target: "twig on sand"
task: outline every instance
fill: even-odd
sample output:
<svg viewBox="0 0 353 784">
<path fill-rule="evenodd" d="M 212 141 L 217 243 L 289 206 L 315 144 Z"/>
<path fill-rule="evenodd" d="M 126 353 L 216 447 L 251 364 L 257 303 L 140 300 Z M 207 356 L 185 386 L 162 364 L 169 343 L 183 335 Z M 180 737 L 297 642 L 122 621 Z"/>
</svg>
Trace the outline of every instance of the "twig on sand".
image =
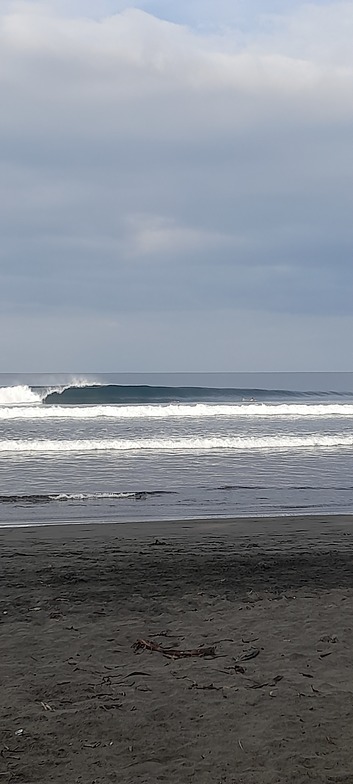
<svg viewBox="0 0 353 784">
<path fill-rule="evenodd" d="M 334 739 L 329 736 L 326 736 L 326 740 L 329 744 L 333 745 L 337 745 Z"/>
<path fill-rule="evenodd" d="M 52 706 L 49 703 L 41 701 L 41 705 L 45 711 L 50 711 L 52 712 L 54 710 Z"/>
<path fill-rule="evenodd" d="M 96 748 L 100 746 L 101 744 L 101 742 L 97 741 L 99 742 L 89 743 L 83 744 L 83 747 L 86 748 Z"/>
<path fill-rule="evenodd" d="M 258 648 L 253 648 L 248 651 L 244 652 L 241 656 L 238 657 L 238 660 L 243 661 L 248 661 L 252 659 L 257 657 L 260 653 L 260 649 Z"/>
<path fill-rule="evenodd" d="M 120 709 L 122 708 L 122 704 L 120 703 L 113 702 L 111 703 L 103 703 L 99 705 L 99 708 L 103 709 L 105 711 L 109 711 L 115 709 Z"/>
<path fill-rule="evenodd" d="M 151 674 L 151 673 L 139 671 L 133 671 L 122 677 L 121 681 L 123 682 L 125 680 L 130 677 L 137 676 L 148 676 L 148 678 Z M 114 676 L 117 677 L 121 677 L 119 676 Z"/>
<path fill-rule="evenodd" d="M 194 681 L 189 687 L 190 691 L 192 689 L 212 691 L 214 690 L 217 691 L 222 691 L 223 687 L 222 686 L 218 687 L 211 683 L 208 685 L 199 685 Z"/>
<path fill-rule="evenodd" d="M 215 646 L 206 646 L 188 650 L 183 650 L 171 648 L 166 648 L 155 642 L 150 640 L 138 639 L 132 646 L 136 652 L 140 650 L 148 650 L 162 653 L 166 657 L 177 659 L 177 658 L 200 657 L 216 657 Z"/>
</svg>

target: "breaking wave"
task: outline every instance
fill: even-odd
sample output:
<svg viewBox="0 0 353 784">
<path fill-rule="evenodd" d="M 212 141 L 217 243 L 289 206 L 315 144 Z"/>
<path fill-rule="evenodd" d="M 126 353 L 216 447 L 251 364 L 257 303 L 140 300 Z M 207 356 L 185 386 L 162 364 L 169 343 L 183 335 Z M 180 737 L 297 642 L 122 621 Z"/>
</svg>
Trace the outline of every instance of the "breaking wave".
<svg viewBox="0 0 353 784">
<path fill-rule="evenodd" d="M 170 415 L 183 416 L 187 415 L 180 406 L 193 404 L 199 407 L 193 411 L 202 417 L 210 414 L 209 405 L 233 405 L 233 411 L 214 410 L 215 415 L 225 413 L 237 415 L 236 404 L 248 404 L 248 416 L 260 411 L 260 406 L 268 403 L 277 404 L 276 415 L 296 414 L 292 404 L 296 401 L 299 415 L 305 413 L 304 404 L 313 406 L 316 402 L 331 401 L 349 396 L 342 393 L 302 392 L 287 390 L 278 390 L 251 388 L 168 387 L 164 386 L 132 385 L 107 385 L 96 383 L 92 384 L 87 379 L 73 379 L 70 383 L 56 387 L 44 388 L 19 385 L 0 387 L 0 409 L 2 418 L 11 418 L 11 414 L 3 410 L 10 407 L 26 407 L 29 417 L 54 416 L 39 412 L 44 409 L 58 410 L 58 406 L 64 406 L 71 410 L 73 418 L 81 418 L 73 409 L 96 406 L 96 414 L 90 414 L 86 410 L 84 416 L 117 416 L 111 406 L 119 406 L 119 416 L 154 416 L 165 415 L 166 406 L 174 406 L 170 410 Z M 330 413 L 334 415 L 339 412 L 332 404 Z M 110 405 L 110 413 L 103 414 L 103 408 Z M 18 417 L 25 417 L 25 413 L 18 410 Z M 155 407 L 159 405 L 165 407 L 160 412 Z M 322 413 L 327 414 L 329 410 L 322 407 Z M 126 406 L 126 412 L 122 411 L 122 406 Z M 136 414 L 136 406 L 141 407 Z M 154 414 L 150 406 L 155 408 Z M 131 409 L 135 407 L 135 415 Z"/>
<path fill-rule="evenodd" d="M 53 394 L 61 395 L 68 389 L 72 388 L 79 390 L 91 384 L 85 378 L 79 379 L 74 378 L 71 382 L 66 385 L 55 386 L 48 388 L 34 387 L 24 384 L 20 384 L 0 387 L 0 408 L 4 406 L 18 406 L 20 405 L 31 406 L 40 404 L 45 401 L 47 396 Z M 94 385 L 99 387 L 99 384 Z"/>
<path fill-rule="evenodd" d="M 60 391 L 49 391 L 42 401 L 46 404 L 75 405 L 129 404 L 153 404 L 215 402 L 231 402 L 273 400 L 300 398 L 313 395 L 318 396 L 319 393 L 299 393 L 294 391 L 278 390 L 230 388 L 182 387 L 173 387 L 138 385 L 133 386 L 125 385 L 95 385 L 70 386 Z"/>
<path fill-rule="evenodd" d="M 230 404 L 194 403 L 184 404 L 172 403 L 168 404 L 126 405 L 68 406 L 50 405 L 7 405 L 0 408 L 0 420 L 31 419 L 89 420 L 102 418 L 118 420 L 133 419 L 213 418 L 211 417 L 264 419 L 269 418 L 289 419 L 293 420 L 305 418 L 317 419 L 333 417 L 340 418 L 353 418 L 353 404 L 337 403 L 325 403 L 321 404 L 309 403 L 298 404 L 262 403 L 244 403 Z"/>
<path fill-rule="evenodd" d="M 43 454 L 76 453 L 114 452 L 140 451 L 159 453 L 167 452 L 171 453 L 182 452 L 208 452 L 216 450 L 241 451 L 270 451 L 312 449 L 314 448 L 331 449 L 353 446 L 353 434 L 338 434 L 331 435 L 310 434 L 297 436 L 293 435 L 257 436 L 207 437 L 184 437 L 172 439 L 168 438 L 112 439 L 38 440 L 0 440 L 0 453 L 39 453 Z"/>
<path fill-rule="evenodd" d="M 28 494 L 0 495 L 0 504 L 22 504 L 29 505 L 44 504 L 54 502 L 73 502 L 129 499 L 142 500 L 146 500 L 151 497 L 175 494 L 175 491 L 160 490 L 146 491 L 117 492 L 78 493 L 36 494 Z"/>
<path fill-rule="evenodd" d="M 0 390 L 0 406 L 10 406 L 27 405 L 40 404 L 42 401 L 42 397 L 40 393 L 26 385 L 15 385 L 17 386 L 1 387 Z"/>
</svg>

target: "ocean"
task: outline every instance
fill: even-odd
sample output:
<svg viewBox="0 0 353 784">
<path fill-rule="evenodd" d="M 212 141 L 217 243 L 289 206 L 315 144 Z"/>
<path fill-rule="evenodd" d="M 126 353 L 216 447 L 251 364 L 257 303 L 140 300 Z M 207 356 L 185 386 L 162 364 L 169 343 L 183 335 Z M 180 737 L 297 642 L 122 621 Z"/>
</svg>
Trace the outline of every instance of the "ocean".
<svg viewBox="0 0 353 784">
<path fill-rule="evenodd" d="M 329 374 L 262 374 L 218 373 L 212 374 L 95 374 L 0 375 L 0 526 L 87 522 L 164 520 L 242 516 L 256 516 L 353 512 L 353 373 Z"/>
</svg>

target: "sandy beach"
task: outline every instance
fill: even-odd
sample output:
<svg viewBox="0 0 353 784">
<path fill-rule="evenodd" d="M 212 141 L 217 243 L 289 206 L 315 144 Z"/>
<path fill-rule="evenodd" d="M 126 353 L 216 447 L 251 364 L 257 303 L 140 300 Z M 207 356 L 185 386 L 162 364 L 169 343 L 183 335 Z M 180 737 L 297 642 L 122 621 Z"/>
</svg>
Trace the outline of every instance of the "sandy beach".
<svg viewBox="0 0 353 784">
<path fill-rule="evenodd" d="M 353 550 L 353 516 L 339 516 L 161 523 L 55 526 L 1 529 L 0 655 L 1 661 L 0 781 L 25 784 L 52 782 L 91 784 L 147 782 L 221 784 L 353 783 L 353 680 L 352 676 Z"/>
</svg>

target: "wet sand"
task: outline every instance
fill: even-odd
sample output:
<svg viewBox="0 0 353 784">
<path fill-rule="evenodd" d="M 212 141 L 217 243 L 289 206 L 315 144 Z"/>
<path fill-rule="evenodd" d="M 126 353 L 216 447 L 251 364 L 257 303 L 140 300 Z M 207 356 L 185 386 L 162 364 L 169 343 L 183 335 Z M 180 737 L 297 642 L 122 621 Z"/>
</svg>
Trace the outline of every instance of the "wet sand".
<svg viewBox="0 0 353 784">
<path fill-rule="evenodd" d="M 0 781 L 25 784 L 50 782 L 98 784 L 109 782 L 165 782 L 169 784 L 279 784 L 308 782 L 353 784 L 353 628 L 353 516 L 218 521 L 62 526 L 0 530 L 0 645 L 1 669 L 0 728 Z M 214 646 L 215 656 L 192 655 L 179 658 L 132 646 L 140 638 L 180 652 Z"/>
</svg>

